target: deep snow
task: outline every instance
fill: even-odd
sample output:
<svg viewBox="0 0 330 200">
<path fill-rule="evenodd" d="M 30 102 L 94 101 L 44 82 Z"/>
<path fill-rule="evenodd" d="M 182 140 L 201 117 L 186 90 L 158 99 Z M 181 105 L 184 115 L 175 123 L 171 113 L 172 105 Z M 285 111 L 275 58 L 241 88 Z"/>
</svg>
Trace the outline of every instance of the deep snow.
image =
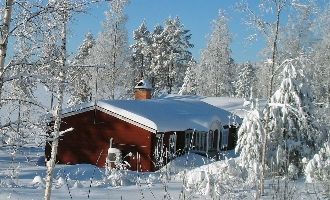
<svg viewBox="0 0 330 200">
<path fill-rule="evenodd" d="M 109 179 L 106 178 L 104 169 L 98 168 L 92 165 L 83 164 L 77 165 L 56 165 L 54 184 L 52 194 L 52 199 L 92 199 L 96 200 L 101 199 L 211 199 L 215 192 L 220 195 L 220 199 L 254 199 L 255 191 L 246 187 L 242 181 L 241 177 L 243 172 L 236 165 L 236 156 L 232 151 L 223 156 L 228 158 L 221 161 L 217 161 L 192 153 L 182 156 L 165 166 L 160 171 L 152 173 L 144 173 L 129 171 L 122 171 L 123 186 L 112 186 Z M 43 165 L 43 148 L 37 147 L 26 147 L 18 148 L 14 155 L 9 147 L 0 147 L 0 200 L 11 199 L 43 199 L 44 189 L 44 180 L 46 169 Z M 321 197 L 319 191 L 320 187 L 316 185 L 305 185 L 303 179 L 290 183 L 289 185 L 293 192 L 295 199 L 317 199 L 317 197 Z M 272 199 L 277 182 L 268 180 L 266 186 L 266 195 L 262 199 Z"/>
</svg>

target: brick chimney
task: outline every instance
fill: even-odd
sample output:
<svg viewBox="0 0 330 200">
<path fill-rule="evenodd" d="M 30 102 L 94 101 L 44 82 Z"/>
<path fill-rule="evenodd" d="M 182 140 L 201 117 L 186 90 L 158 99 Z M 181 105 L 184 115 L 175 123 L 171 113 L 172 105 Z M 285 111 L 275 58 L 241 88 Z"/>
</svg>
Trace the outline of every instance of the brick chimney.
<svg viewBox="0 0 330 200">
<path fill-rule="evenodd" d="M 134 88 L 135 98 L 136 100 L 151 99 L 152 86 L 151 85 L 147 80 L 142 80 L 138 82 L 138 83 Z"/>
</svg>

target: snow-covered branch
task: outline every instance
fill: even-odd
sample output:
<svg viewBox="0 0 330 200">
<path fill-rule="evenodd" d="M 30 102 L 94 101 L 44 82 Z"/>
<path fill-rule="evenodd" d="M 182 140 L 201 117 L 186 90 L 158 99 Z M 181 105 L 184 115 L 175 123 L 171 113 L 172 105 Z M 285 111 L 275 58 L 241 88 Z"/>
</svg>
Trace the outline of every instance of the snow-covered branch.
<svg viewBox="0 0 330 200">
<path fill-rule="evenodd" d="M 53 141 L 57 140 L 65 134 L 69 132 L 71 132 L 75 129 L 71 127 L 72 128 L 69 128 L 63 131 L 60 131 L 58 136 L 55 135 L 54 132 L 51 133 L 48 138 L 47 141 L 53 142 Z"/>
<path fill-rule="evenodd" d="M 12 101 L 23 102 L 28 103 L 43 109 L 44 110 L 48 112 L 49 110 L 39 103 L 40 102 L 25 99 L 13 98 L 4 98 L 0 100 L 2 101 L 6 101 L 4 102 Z"/>
</svg>

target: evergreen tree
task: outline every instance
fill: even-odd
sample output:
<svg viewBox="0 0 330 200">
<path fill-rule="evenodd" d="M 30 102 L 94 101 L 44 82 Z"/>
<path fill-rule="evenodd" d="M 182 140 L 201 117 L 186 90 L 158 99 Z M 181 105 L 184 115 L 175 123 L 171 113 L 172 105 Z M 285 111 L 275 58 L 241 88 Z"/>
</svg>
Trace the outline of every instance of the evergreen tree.
<svg viewBox="0 0 330 200">
<path fill-rule="evenodd" d="M 243 120 L 242 124 L 239 129 L 238 134 L 238 139 L 235 151 L 236 152 L 240 153 L 240 158 L 239 162 L 241 166 L 247 170 L 247 178 L 248 184 L 251 184 L 257 187 L 260 174 L 261 156 L 262 145 L 264 132 L 264 116 L 262 111 L 260 110 L 258 100 L 251 97 L 249 102 L 250 106 L 250 109 Z"/>
<path fill-rule="evenodd" d="M 183 25 L 178 18 L 170 19 L 166 20 L 164 28 L 161 26 L 156 26 L 152 35 L 152 56 L 151 54 L 152 62 L 151 64 L 152 72 L 151 78 L 155 88 L 155 93 L 168 93 L 177 92 L 182 85 L 188 63 L 192 57 L 191 52 L 188 50 L 194 46 L 190 43 L 191 34 L 189 34 L 189 30 L 184 29 Z"/>
<path fill-rule="evenodd" d="M 256 73 L 255 68 L 253 67 L 251 63 L 247 62 L 247 63 L 242 64 L 240 71 L 238 75 L 238 79 L 235 83 L 236 96 L 240 98 L 249 98 L 250 94 L 251 94 L 251 90 L 253 90 L 252 93 L 255 94 L 254 89 L 255 91 Z"/>
<path fill-rule="evenodd" d="M 196 62 L 192 59 L 188 64 L 188 65 L 185 76 L 183 85 L 182 86 L 178 94 L 183 95 L 196 95 L 196 87 L 197 83 L 196 82 L 196 77 L 195 70 Z"/>
<path fill-rule="evenodd" d="M 207 46 L 202 52 L 200 65 L 199 70 L 202 72 L 198 78 L 205 81 L 198 81 L 199 84 L 203 83 L 203 85 L 199 85 L 199 93 L 203 95 L 210 96 L 232 96 L 234 93 L 234 85 L 233 83 L 235 79 L 234 74 L 234 63 L 231 57 L 231 53 L 230 46 L 231 38 L 228 27 L 228 19 L 221 10 L 217 19 L 213 23 L 213 30 L 211 35 L 208 41 Z"/>
<path fill-rule="evenodd" d="M 269 156 L 276 157 L 279 172 L 288 173 L 288 168 L 289 164 L 292 164 L 299 169 L 302 170 L 301 159 L 304 157 L 311 157 L 319 147 L 324 139 L 324 135 L 317 125 L 314 114 L 314 107 L 312 103 L 313 98 L 306 78 L 303 72 L 303 64 L 305 59 L 302 57 L 287 60 L 282 64 L 283 68 L 282 76 L 283 77 L 281 85 L 271 98 L 269 111 L 270 121 L 269 127 L 270 127 L 270 142 L 269 146 L 270 152 Z"/>
<path fill-rule="evenodd" d="M 94 66 L 88 66 L 89 61 L 92 47 L 95 45 L 95 41 L 91 33 L 88 33 L 85 38 L 83 42 L 79 48 L 77 53 L 74 57 L 69 67 L 68 74 L 69 87 L 67 88 L 70 94 L 69 105 L 74 105 L 80 103 L 87 102 L 91 99 L 92 89 L 93 88 L 91 84 L 92 80 L 92 73 Z"/>
<path fill-rule="evenodd" d="M 143 78 L 146 79 L 150 79 L 150 75 L 151 69 L 150 65 L 151 63 L 151 45 L 152 43 L 151 34 L 147 28 L 146 24 L 143 20 L 143 22 L 138 29 L 136 29 L 133 33 L 133 38 L 135 42 L 131 47 L 132 51 L 133 68 L 135 69 L 135 73 L 134 77 L 136 82 Z"/>
<path fill-rule="evenodd" d="M 324 143 L 322 147 L 317 154 L 314 155 L 312 159 L 308 162 L 306 167 L 305 169 L 306 181 L 312 183 L 321 183 L 327 190 L 330 186 L 330 141 L 328 137 L 328 140 Z M 330 195 L 329 192 L 328 195 Z"/>
</svg>

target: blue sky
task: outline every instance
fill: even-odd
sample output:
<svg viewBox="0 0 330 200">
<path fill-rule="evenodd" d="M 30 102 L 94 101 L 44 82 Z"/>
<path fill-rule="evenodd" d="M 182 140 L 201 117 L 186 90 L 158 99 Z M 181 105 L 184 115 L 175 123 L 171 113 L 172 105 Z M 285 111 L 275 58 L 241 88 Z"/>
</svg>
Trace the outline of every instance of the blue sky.
<svg viewBox="0 0 330 200">
<path fill-rule="evenodd" d="M 196 46 L 191 50 L 195 58 L 199 59 L 201 50 L 206 46 L 207 39 L 207 35 L 211 33 L 211 22 L 217 17 L 219 9 L 225 10 L 225 11 L 230 19 L 229 23 L 230 31 L 232 35 L 232 43 L 231 47 L 232 51 L 232 56 L 236 62 L 253 61 L 259 60 L 258 53 L 263 47 L 262 41 L 258 41 L 252 44 L 248 44 L 246 38 L 254 32 L 249 31 L 247 26 L 243 24 L 243 19 L 244 15 L 238 11 L 234 9 L 235 1 L 227 0 L 131 0 L 131 2 L 127 8 L 126 13 L 128 17 L 127 27 L 130 44 L 132 41 L 132 32 L 145 20 L 151 32 L 156 24 L 163 24 L 166 18 L 179 16 L 186 29 L 191 30 L 192 37 L 191 42 Z M 91 31 L 96 36 L 102 29 L 102 22 L 104 19 L 104 13 L 109 7 L 105 4 L 93 7 L 87 14 L 78 16 L 71 27 L 71 37 L 69 41 L 69 48 L 71 52 L 75 51 L 83 40 L 86 33 Z M 255 1 L 251 1 L 251 6 L 255 6 Z"/>
</svg>

